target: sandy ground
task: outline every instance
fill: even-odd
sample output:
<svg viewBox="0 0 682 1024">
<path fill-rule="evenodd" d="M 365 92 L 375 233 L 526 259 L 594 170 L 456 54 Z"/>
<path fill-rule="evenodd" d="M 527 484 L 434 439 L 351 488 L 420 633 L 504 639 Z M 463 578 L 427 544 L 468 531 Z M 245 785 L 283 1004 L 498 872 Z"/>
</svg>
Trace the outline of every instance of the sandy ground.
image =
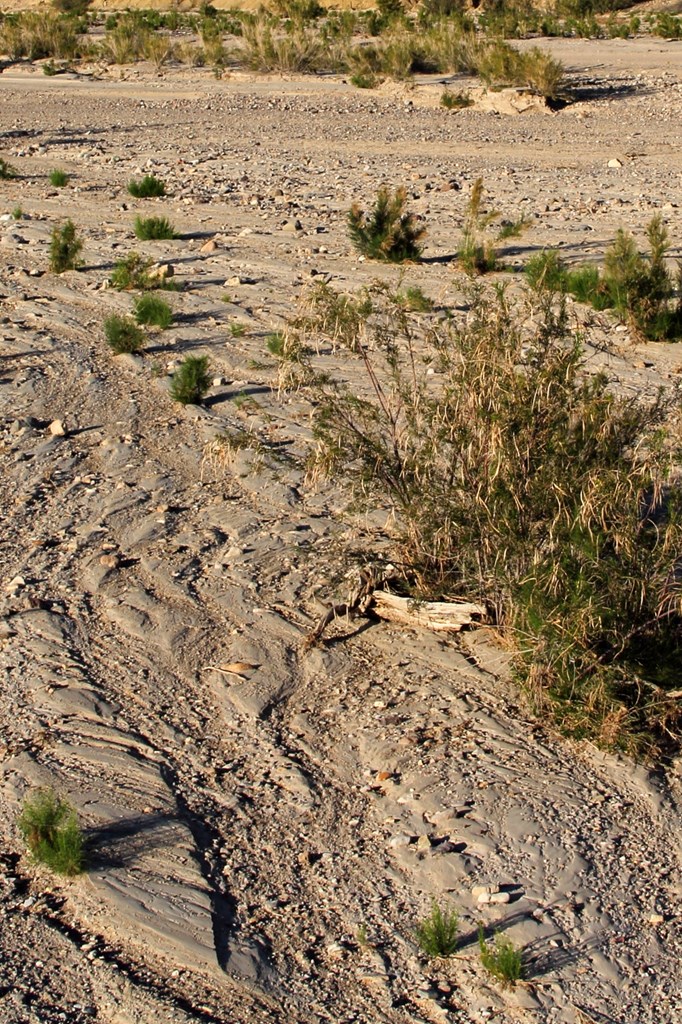
<svg viewBox="0 0 682 1024">
<path fill-rule="evenodd" d="M 512 270 L 545 245 L 560 247 L 569 261 L 600 257 L 620 225 L 641 237 L 651 216 L 662 211 L 681 256 L 682 45 L 651 39 L 608 43 L 555 41 L 550 47 L 567 63 L 579 100 L 559 113 L 438 109 L 441 81 L 368 93 L 331 78 L 295 81 L 135 67 L 45 78 L 39 67 L 6 66 L 0 76 L 1 152 L 21 176 L 0 183 L 0 486 L 1 490 L 0 703 L 0 1020 L 10 1022 L 397 1022 L 672 1024 L 682 1015 L 679 771 L 664 776 L 555 736 L 532 718 L 509 678 L 506 653 L 483 631 L 453 640 L 384 624 L 337 623 L 323 644 L 306 651 L 303 638 L 328 602 L 344 595 L 345 545 L 359 535 L 342 491 L 306 488 L 303 467 L 311 413 L 302 395 L 278 394 L 265 337 L 282 323 L 316 275 L 341 290 L 399 277 L 397 270 L 360 262 L 349 247 L 344 216 L 352 200 L 370 201 L 381 182 L 403 183 L 429 230 L 423 263 L 406 269 L 403 284 L 455 304 L 464 282 L 452 263 L 470 187 L 483 174 L 490 204 L 512 220 L 525 213 L 532 225 L 503 255 Z M 105 287 L 114 262 L 133 250 L 173 264 L 183 290 L 169 296 L 177 323 L 150 338 L 144 357 L 112 357 L 102 337 L 103 316 L 132 309 L 132 297 Z M 35 784 L 53 784 L 76 804 L 94 850 L 87 875 L 59 883 L 24 858 L 15 819 L 25 792 Z M 682 372 L 679 346 L 638 346 L 608 316 L 574 310 L 616 388 L 652 395 Z M 484 975 L 474 940 L 479 919 L 525 948 L 529 980 L 510 992 Z M 435 898 L 461 912 L 462 949 L 452 961 L 430 963 L 420 955 L 413 931 Z M 205 408 L 181 408 L 168 398 L 168 373 L 186 353 L 209 355 L 215 382 Z M 202 462 L 205 445 L 223 429 L 245 429 L 284 456 L 276 463 L 247 448 L 221 471 Z M 84 238 L 83 269 L 57 276 L 47 271 L 50 229 L 69 215 Z M 171 242 L 136 242 L 131 228 L 135 214 L 169 216 L 182 236 Z M 166 200 L 132 200 L 126 182 L 150 170 L 168 182 Z M 352 380 L 357 368 L 349 353 L 322 351 L 321 362 Z M 478 884 L 499 885 L 509 902 L 480 906 L 471 891 Z M 47 174 L 56 166 L 72 175 L 65 189 L 51 189 Z M 59 419 L 67 435 L 54 437 L 48 425 Z"/>
</svg>

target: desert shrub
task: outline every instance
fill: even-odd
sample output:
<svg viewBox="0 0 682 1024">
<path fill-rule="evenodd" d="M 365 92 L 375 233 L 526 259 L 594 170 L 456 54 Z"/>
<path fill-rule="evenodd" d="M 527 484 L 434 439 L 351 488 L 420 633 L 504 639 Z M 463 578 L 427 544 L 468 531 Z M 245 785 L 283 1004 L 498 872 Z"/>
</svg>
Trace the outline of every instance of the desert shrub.
<svg viewBox="0 0 682 1024">
<path fill-rule="evenodd" d="M 569 270 L 564 276 L 564 290 L 572 295 L 577 301 L 591 304 L 597 309 L 601 310 L 609 308 L 613 305 L 613 300 L 597 266 L 593 264 L 586 264 Z"/>
<path fill-rule="evenodd" d="M 173 314 L 169 304 L 157 295 L 146 293 L 137 298 L 134 305 L 134 314 L 136 322 L 141 325 L 154 326 L 164 329 L 170 328 L 173 321 Z"/>
<path fill-rule="evenodd" d="M 15 167 L 3 158 L 0 158 L 0 180 L 9 180 L 17 177 L 18 172 Z"/>
<path fill-rule="evenodd" d="M 682 38 L 682 18 L 675 16 L 668 12 L 661 12 L 656 15 L 656 21 L 653 30 L 653 34 L 668 39 L 678 39 Z"/>
<path fill-rule="evenodd" d="M 83 869 L 83 836 L 74 810 L 69 803 L 59 798 L 52 789 L 39 789 L 25 800 L 19 822 L 19 828 L 33 858 L 57 873 L 71 876 L 80 873 Z"/>
<path fill-rule="evenodd" d="M 682 493 L 672 469 L 681 456 L 679 439 L 666 425 L 669 410 L 664 401 L 621 400 L 609 392 L 605 375 L 587 376 L 579 339 L 571 335 L 564 305 L 550 293 L 539 294 L 528 312 L 510 304 L 501 288 L 489 293 L 474 289 L 466 321 L 428 322 L 420 333 L 400 305 L 388 296 L 383 310 L 375 308 L 359 348 L 364 384 L 352 389 L 338 380 L 315 385 L 314 431 L 318 446 L 310 474 L 342 474 L 359 502 L 387 509 L 395 526 L 391 556 L 402 571 L 405 588 L 420 597 L 454 594 L 483 603 L 517 647 L 516 667 L 539 712 L 551 714 L 566 732 L 630 749 L 643 749 L 670 738 L 680 718 L 680 705 L 665 693 L 677 685 L 676 662 L 682 652 Z"/>
<path fill-rule="evenodd" d="M 0 28 L 0 52 L 7 52 L 12 59 L 28 58 L 32 61 L 50 57 L 68 60 L 73 59 L 79 53 L 80 37 L 78 21 L 71 17 L 67 17 L 51 12 L 24 12 L 5 19 Z"/>
<path fill-rule="evenodd" d="M 302 73 L 323 70 L 325 66 L 324 49 L 318 33 L 306 27 L 295 28 L 290 32 L 285 32 L 265 17 L 256 17 L 243 24 L 242 52 L 246 65 L 255 70 L 265 72 L 281 71 Z"/>
<path fill-rule="evenodd" d="M 549 54 L 537 47 L 522 53 L 515 49 L 503 40 L 497 39 L 476 44 L 470 51 L 469 59 L 476 73 L 491 87 L 512 86 L 523 88 L 548 99 L 558 99 L 564 94 L 564 66 Z"/>
<path fill-rule="evenodd" d="M 152 258 L 145 258 L 134 252 L 116 264 L 110 278 L 110 285 L 119 290 L 142 290 L 158 286 L 150 273 L 153 263 Z"/>
<path fill-rule="evenodd" d="M 104 332 L 107 343 L 115 354 L 134 353 L 140 350 L 144 342 L 144 334 L 137 325 L 128 317 L 112 314 L 104 320 Z"/>
<path fill-rule="evenodd" d="M 420 948 L 429 958 L 444 958 L 453 955 L 457 949 L 458 941 L 459 918 L 457 910 L 441 909 L 434 899 L 430 913 L 417 927 L 416 934 Z"/>
<path fill-rule="evenodd" d="M 165 183 L 153 174 L 146 174 L 142 179 L 138 180 L 132 179 L 127 186 L 129 194 L 135 198 L 153 198 L 165 196 Z"/>
<path fill-rule="evenodd" d="M 357 203 L 352 206 L 348 216 L 348 224 L 351 243 L 357 252 L 369 258 L 383 261 L 400 263 L 409 260 L 418 260 L 422 250 L 418 243 L 425 234 L 425 229 L 418 226 L 415 215 L 405 210 L 406 198 L 406 190 L 400 186 L 392 194 L 387 186 L 382 186 L 378 192 L 374 207 L 370 213 L 365 213 Z"/>
<path fill-rule="evenodd" d="M 557 250 L 544 250 L 530 258 L 525 268 L 525 274 L 527 282 L 532 289 L 540 292 L 545 291 L 565 291 L 567 270 Z"/>
<path fill-rule="evenodd" d="M 52 6 L 54 10 L 61 13 L 82 16 L 87 12 L 92 0 L 52 0 Z"/>
<path fill-rule="evenodd" d="M 473 101 L 468 92 L 459 92 L 455 93 L 446 88 L 441 95 L 440 100 L 440 105 L 446 109 L 450 110 L 455 109 L 464 109 L 473 105 Z"/>
<path fill-rule="evenodd" d="M 171 382 L 170 391 L 171 397 L 182 404 L 199 404 L 203 399 L 211 384 L 209 373 L 209 361 L 207 356 L 188 356 L 181 364 L 174 374 Z"/>
<path fill-rule="evenodd" d="M 68 183 L 69 177 L 67 173 L 60 169 L 53 169 L 49 175 L 50 184 L 54 187 L 59 188 L 64 187 Z"/>
<path fill-rule="evenodd" d="M 316 282 L 304 297 L 302 315 L 294 321 L 297 331 L 304 336 L 313 336 L 317 339 L 321 337 L 330 342 L 334 348 L 339 345 L 349 348 L 355 348 L 365 322 L 372 312 L 372 300 L 368 292 L 364 291 L 357 295 L 340 294 L 324 282 Z"/>
<path fill-rule="evenodd" d="M 206 65 L 207 55 L 205 49 L 191 42 L 183 42 L 176 45 L 175 51 L 177 59 L 182 63 L 186 64 L 191 67 L 202 67 Z"/>
<path fill-rule="evenodd" d="M 499 231 L 497 237 L 498 241 L 507 240 L 507 239 L 520 237 L 530 224 L 530 221 L 524 214 L 515 221 L 504 220 L 501 222 Z"/>
<path fill-rule="evenodd" d="M 323 7 L 318 3 L 318 0 L 273 0 L 271 5 L 274 12 L 280 16 L 293 22 L 303 23 L 316 21 L 324 15 L 325 11 Z"/>
<path fill-rule="evenodd" d="M 380 80 L 375 74 L 366 72 L 356 72 L 350 76 L 350 80 L 351 84 L 360 89 L 375 89 L 380 82 Z"/>
<path fill-rule="evenodd" d="M 565 94 L 565 70 L 563 64 L 548 53 L 537 47 L 518 55 L 519 59 L 516 65 L 514 79 L 511 84 L 529 89 L 533 93 L 551 100 L 557 100 Z"/>
<path fill-rule="evenodd" d="M 137 238 L 141 240 L 162 240 L 175 239 L 177 235 L 172 225 L 166 217 L 156 217 L 142 218 L 138 216 L 135 218 L 134 227 L 134 232 Z"/>
<path fill-rule="evenodd" d="M 483 925 L 479 925 L 478 938 L 481 960 L 484 967 L 490 974 L 505 985 L 514 986 L 516 982 L 523 978 L 524 968 L 522 952 L 516 948 L 512 941 L 497 931 L 493 946 L 485 940 Z"/>
<path fill-rule="evenodd" d="M 154 32 L 150 32 L 144 38 L 142 47 L 142 51 L 144 58 L 154 64 L 155 68 L 159 70 L 174 56 L 174 48 L 170 36 L 164 33 Z"/>
<path fill-rule="evenodd" d="M 49 253 L 50 257 L 50 269 L 57 274 L 69 270 L 76 269 L 80 263 L 79 256 L 83 246 L 82 241 L 78 238 L 76 228 L 72 220 L 68 219 L 63 225 L 54 227 L 51 234 L 51 240 Z"/>
<path fill-rule="evenodd" d="M 427 297 L 419 286 L 411 286 L 402 291 L 397 291 L 395 296 L 398 304 L 404 309 L 409 312 L 422 313 L 431 311 L 434 305 L 432 300 Z"/>
<path fill-rule="evenodd" d="M 598 310 L 613 309 L 644 340 L 677 340 L 682 338 L 682 278 L 679 294 L 675 297 L 675 284 L 665 263 L 665 256 L 669 246 L 668 234 L 660 215 L 656 215 L 647 226 L 648 254 L 640 255 L 633 237 L 622 229 L 617 232 L 615 240 L 606 253 L 602 270 L 594 264 L 583 265 L 569 271 L 562 267 L 561 272 L 553 275 L 556 286 L 569 293 L 578 301 L 591 304 Z M 526 272 L 531 284 L 538 272 L 538 264 L 531 262 Z"/>
<path fill-rule="evenodd" d="M 494 271 L 497 266 L 497 253 L 493 242 L 485 237 L 486 228 L 500 215 L 495 211 L 484 212 L 483 208 L 484 188 L 482 177 L 478 177 L 473 184 L 466 211 L 461 242 L 458 252 L 458 262 L 465 272 L 472 275 Z"/>
<path fill-rule="evenodd" d="M 149 30 L 139 18 L 135 17 L 135 12 L 130 12 L 119 19 L 111 30 L 107 30 L 102 45 L 102 52 L 105 58 L 118 65 L 129 64 L 143 57 L 149 40 Z"/>
</svg>

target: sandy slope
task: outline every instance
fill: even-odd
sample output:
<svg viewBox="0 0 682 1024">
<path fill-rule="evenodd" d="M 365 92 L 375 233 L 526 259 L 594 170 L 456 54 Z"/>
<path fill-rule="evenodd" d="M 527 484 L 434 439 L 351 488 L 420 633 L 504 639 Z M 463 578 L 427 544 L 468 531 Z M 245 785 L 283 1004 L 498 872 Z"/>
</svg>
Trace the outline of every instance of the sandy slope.
<svg viewBox="0 0 682 1024">
<path fill-rule="evenodd" d="M 659 209 L 679 240 L 682 47 L 644 41 L 552 45 L 572 69 L 582 100 L 558 114 L 447 113 L 433 106 L 442 86 L 424 82 L 415 92 L 360 93 L 333 79 L 286 81 L 132 69 L 46 79 L 37 68 L 7 67 L 0 77 L 2 153 L 22 175 L 2 185 L 2 214 L 21 204 L 24 218 L 2 222 L 0 357 L 2 547 L 0 748 L 3 855 L 0 861 L 0 1019 L 8 1021 L 278 1021 L 305 1022 L 510 1021 L 670 1024 L 679 1019 L 680 904 L 678 782 L 554 738 L 529 717 L 507 676 L 505 654 L 483 633 L 457 643 L 385 625 L 338 624 L 326 644 L 306 652 L 302 640 L 327 600 L 344 593 L 344 543 L 355 534 L 341 492 L 306 488 L 302 474 L 310 412 L 301 396 L 278 395 L 265 343 L 315 273 L 341 289 L 398 276 L 395 270 L 363 264 L 350 252 L 343 219 L 352 199 L 369 200 L 382 180 L 404 182 L 430 229 L 424 264 L 407 269 L 405 283 L 452 302 L 464 283 L 451 263 L 471 182 L 484 173 L 491 204 L 509 217 L 531 216 L 532 228 L 505 255 L 512 267 L 544 245 L 560 245 L 570 260 L 599 256 L 622 224 L 638 233 Z M 105 314 L 131 309 L 131 297 L 105 288 L 113 262 L 133 249 L 172 261 L 185 290 L 169 297 L 178 317 L 172 331 L 152 337 L 145 358 L 111 357 L 101 334 Z M 76 803 L 95 849 L 88 875 L 61 885 L 22 859 L 15 815 L 27 786 L 50 782 Z M 612 354 L 592 353 L 618 386 L 650 394 L 678 379 L 682 355 L 674 346 L 637 347 L 607 317 L 576 310 L 597 344 L 608 342 Z M 531 981 L 507 993 L 484 976 L 472 940 L 478 920 L 503 929 L 528 951 Z M 419 957 L 413 930 L 434 897 L 460 908 L 464 944 L 459 959 L 435 966 Z M 165 373 L 187 352 L 209 354 L 217 382 L 204 411 L 171 403 Z M 245 427 L 287 456 L 276 463 L 244 450 L 224 472 L 202 462 L 203 446 L 223 428 Z M 85 267 L 58 277 L 46 272 L 50 228 L 68 214 L 83 232 Z M 169 215 L 183 236 L 173 242 L 137 243 L 130 227 L 137 212 Z M 149 168 L 168 181 L 169 199 L 135 202 L 125 192 L 127 181 Z M 510 894 L 507 905 L 477 906 L 470 889 L 494 881 Z M 344 352 L 321 352 L 321 361 L 352 379 L 356 366 Z M 51 190 L 46 175 L 56 165 L 73 174 L 66 190 Z M 65 420 L 66 437 L 51 436 L 52 420 Z"/>
</svg>

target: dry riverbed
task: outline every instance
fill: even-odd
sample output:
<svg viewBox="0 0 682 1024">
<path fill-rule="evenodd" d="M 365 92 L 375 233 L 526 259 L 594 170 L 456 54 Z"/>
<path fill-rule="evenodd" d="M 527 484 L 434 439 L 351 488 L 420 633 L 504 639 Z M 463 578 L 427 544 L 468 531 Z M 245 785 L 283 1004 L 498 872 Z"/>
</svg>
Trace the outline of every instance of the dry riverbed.
<svg viewBox="0 0 682 1024">
<path fill-rule="evenodd" d="M 578 100 L 561 111 L 440 110 L 441 80 L 366 93 L 333 78 L 289 80 L 138 67 L 45 77 L 38 66 L 7 65 L 0 75 L 0 153 L 20 174 L 0 184 L 0 665 L 0 1020 L 11 1022 L 272 1022 L 348 1024 L 487 1021 L 562 1024 L 673 1024 L 682 1014 L 679 775 L 673 765 L 667 777 L 557 737 L 532 718 L 509 678 L 506 651 L 482 630 L 456 641 L 386 624 L 336 623 L 325 642 L 308 650 L 302 641 L 330 600 L 344 599 L 345 546 L 356 529 L 339 489 L 307 487 L 303 466 L 311 422 L 304 397 L 277 392 L 275 364 L 265 345 L 316 277 L 346 291 L 379 279 L 397 284 L 399 271 L 357 260 L 348 243 L 345 216 L 351 202 L 369 203 L 382 181 L 403 185 L 428 230 L 423 263 L 405 268 L 403 284 L 455 305 L 465 282 L 452 261 L 471 184 L 483 174 L 490 206 L 531 226 L 503 252 L 508 277 L 544 246 L 560 247 L 568 261 L 600 258 L 621 225 L 641 239 L 652 215 L 662 212 L 679 257 L 682 237 L 682 44 L 646 39 L 550 44 L 567 65 Z M 151 336 L 144 357 L 112 356 L 103 339 L 104 316 L 131 311 L 132 296 L 106 287 L 113 264 L 133 250 L 173 265 L 181 290 L 167 295 L 177 317 L 171 330 Z M 15 819 L 26 791 L 52 784 L 76 805 L 93 850 L 86 875 L 60 883 L 25 858 Z M 607 315 L 572 307 L 590 342 L 590 358 L 633 395 L 673 386 L 682 368 L 680 347 L 635 344 Z M 483 972 L 474 940 L 479 919 L 526 948 L 528 981 L 506 991 Z M 460 910 L 462 945 L 457 958 L 431 964 L 420 954 L 413 931 L 435 899 Z M 168 374 L 186 354 L 208 354 L 214 383 L 205 408 L 179 407 L 168 396 Z M 83 268 L 57 276 L 48 271 L 49 232 L 68 215 L 84 237 Z M 249 430 L 279 461 L 247 447 L 221 467 L 203 459 L 206 444 L 223 430 Z M 137 242 L 131 229 L 135 215 L 168 216 L 181 236 L 168 242 Z M 133 200 L 126 183 L 150 171 L 168 183 L 166 199 Z M 350 379 L 357 369 L 347 353 L 326 351 L 320 359 Z M 506 902 L 478 903 L 473 887 L 497 885 Z M 51 188 L 47 175 L 57 166 L 71 175 L 66 188 Z"/>
</svg>

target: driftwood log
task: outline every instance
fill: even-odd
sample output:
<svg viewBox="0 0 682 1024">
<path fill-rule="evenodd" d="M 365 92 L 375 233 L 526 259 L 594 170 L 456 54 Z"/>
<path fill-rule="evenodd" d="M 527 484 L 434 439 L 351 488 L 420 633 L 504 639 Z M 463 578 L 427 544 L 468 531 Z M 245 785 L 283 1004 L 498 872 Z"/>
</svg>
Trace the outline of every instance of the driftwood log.
<svg viewBox="0 0 682 1024">
<path fill-rule="evenodd" d="M 422 602 L 392 594 L 385 590 L 374 589 L 377 581 L 366 575 L 346 602 L 333 605 L 323 614 L 306 638 L 306 646 L 310 646 L 320 639 L 329 624 L 340 617 L 354 618 L 357 614 L 365 615 L 372 614 L 381 619 L 408 626 L 426 628 L 433 630 L 456 632 L 464 627 L 479 625 L 488 621 L 486 608 L 479 604 L 462 601 L 434 602 Z"/>
<path fill-rule="evenodd" d="M 460 631 L 463 627 L 484 623 L 487 619 L 486 609 L 483 605 L 467 602 L 418 602 L 412 599 L 398 596 L 382 590 L 375 590 L 372 594 L 371 611 L 379 618 L 412 627 L 416 626 L 438 631 Z"/>
</svg>

